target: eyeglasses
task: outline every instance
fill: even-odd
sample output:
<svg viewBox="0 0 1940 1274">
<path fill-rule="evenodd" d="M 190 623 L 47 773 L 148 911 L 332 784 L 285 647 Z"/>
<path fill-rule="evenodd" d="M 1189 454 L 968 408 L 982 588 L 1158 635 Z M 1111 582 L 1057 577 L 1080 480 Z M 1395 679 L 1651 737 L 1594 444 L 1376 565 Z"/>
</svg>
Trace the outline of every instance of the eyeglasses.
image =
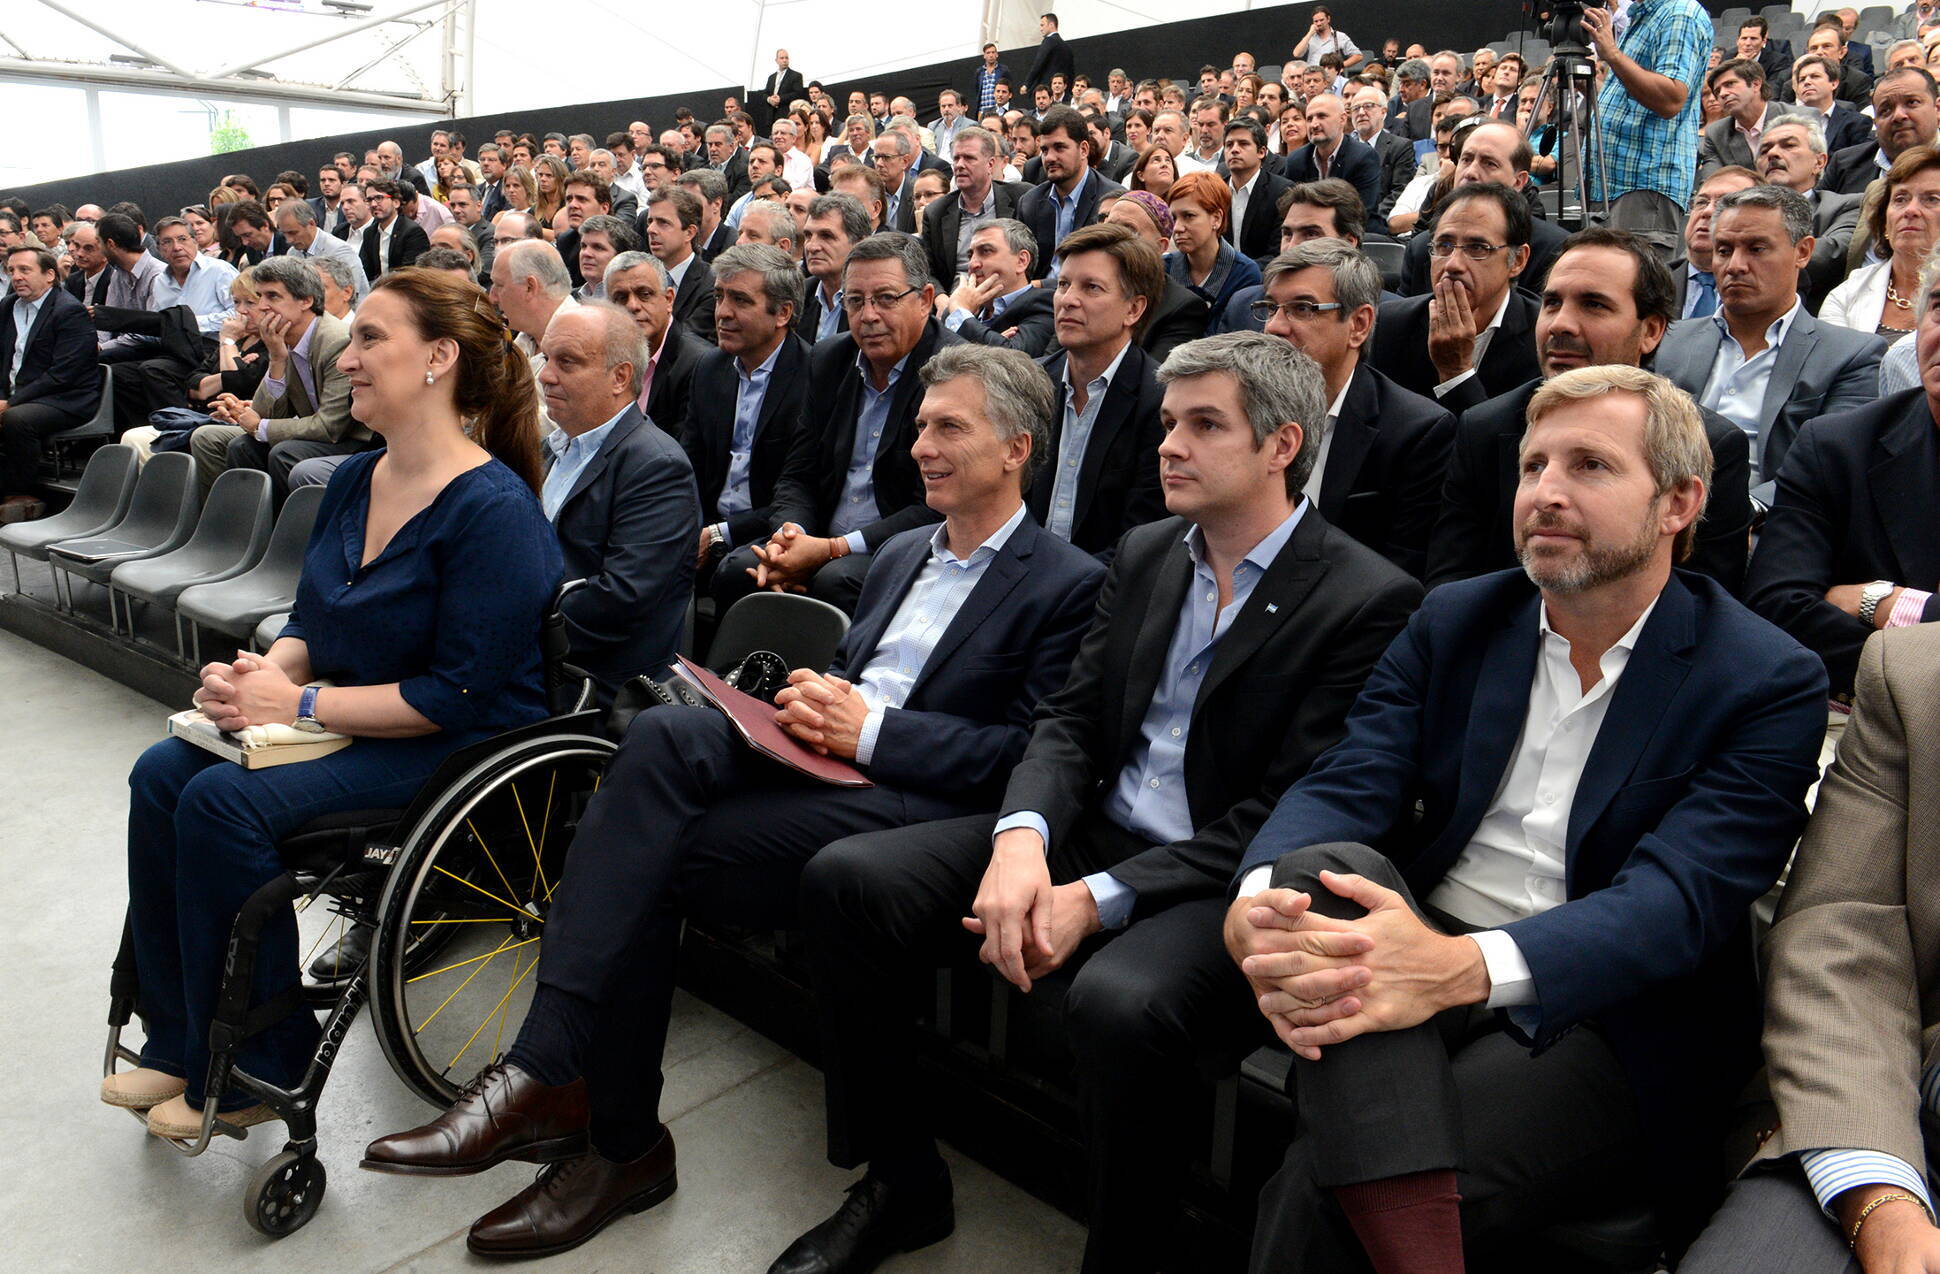
<svg viewBox="0 0 1940 1274">
<path fill-rule="evenodd" d="M 1464 242 L 1459 244 L 1449 239 L 1436 239 L 1429 244 L 1429 253 L 1434 258 L 1446 258 L 1453 255 L 1458 251 L 1469 260 L 1480 262 L 1488 260 L 1494 253 L 1510 248 L 1509 244 L 1491 244 L 1479 241 Z"/>
<path fill-rule="evenodd" d="M 1322 303 L 1300 300 L 1282 304 L 1263 299 L 1250 303 L 1249 310 L 1254 318 L 1263 323 L 1269 322 L 1277 314 L 1284 314 L 1293 321 L 1301 323 L 1314 322 L 1322 314 L 1341 310 L 1345 307 L 1340 302 Z"/>
<path fill-rule="evenodd" d="M 879 312 L 885 312 L 903 299 L 920 291 L 918 287 L 911 287 L 901 292 L 893 293 L 880 293 L 870 296 L 860 296 L 844 295 L 842 303 L 844 310 L 851 316 L 859 315 L 866 308 L 872 306 Z"/>
</svg>

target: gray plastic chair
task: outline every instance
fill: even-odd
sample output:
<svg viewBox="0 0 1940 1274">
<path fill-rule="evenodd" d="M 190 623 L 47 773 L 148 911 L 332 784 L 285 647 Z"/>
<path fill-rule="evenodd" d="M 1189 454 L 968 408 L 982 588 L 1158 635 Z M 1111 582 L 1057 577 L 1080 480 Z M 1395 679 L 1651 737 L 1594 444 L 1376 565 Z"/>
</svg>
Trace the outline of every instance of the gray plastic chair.
<svg viewBox="0 0 1940 1274">
<path fill-rule="evenodd" d="M 56 479 L 65 475 L 68 450 L 77 444 L 100 438 L 112 438 L 116 435 L 113 382 L 109 367 L 100 368 L 102 376 L 101 394 L 97 411 L 89 421 L 47 436 L 43 442 L 52 454 Z"/>
<path fill-rule="evenodd" d="M 1383 287 L 1391 291 L 1398 291 L 1405 261 L 1406 248 L 1403 244 L 1378 241 L 1371 241 L 1361 244 L 1363 254 L 1375 265 L 1382 275 Z"/>
<path fill-rule="evenodd" d="M 134 449 L 124 444 L 113 444 L 99 448 L 89 459 L 71 504 L 60 513 L 40 520 L 0 528 L 0 545 L 10 554 L 16 592 L 22 591 L 18 562 L 21 555 L 37 561 L 47 561 L 50 545 L 61 541 L 98 535 L 110 529 L 126 515 L 135 486 L 139 465 Z"/>
<path fill-rule="evenodd" d="M 194 462 L 188 453 L 166 453 L 152 458 L 141 470 L 126 515 L 112 527 L 99 534 L 60 541 L 50 546 L 47 560 L 54 571 L 58 595 L 63 576 L 68 577 L 65 609 L 72 609 L 72 576 L 79 576 L 97 583 L 106 583 L 113 571 L 123 563 L 156 557 L 182 546 L 193 531 L 200 500 Z"/>
<path fill-rule="evenodd" d="M 253 639 L 257 625 L 269 616 L 292 609 L 306 547 L 326 487 L 308 486 L 294 489 L 287 498 L 261 559 L 249 570 L 231 579 L 188 587 L 176 599 L 177 620 L 188 625 L 190 664 L 200 664 L 199 630 L 204 627 L 245 642 Z"/>
<path fill-rule="evenodd" d="M 290 612 L 286 611 L 271 615 L 258 624 L 254 637 L 255 648 L 260 652 L 266 652 L 278 637 L 290 618 Z"/>
<path fill-rule="evenodd" d="M 273 523 L 270 475 L 254 469 L 229 469 L 217 476 L 190 541 L 173 552 L 158 557 L 125 563 L 114 570 L 109 580 L 110 626 L 116 628 L 116 593 L 125 594 L 129 637 L 135 638 L 133 606 L 135 601 L 170 607 L 185 588 L 234 578 L 256 564 L 264 553 Z M 179 615 L 175 620 L 177 656 L 186 657 L 186 647 Z"/>
<path fill-rule="evenodd" d="M 721 621 L 709 649 L 706 666 L 721 673 L 733 668 L 752 652 L 765 649 L 779 655 L 790 669 L 806 667 L 821 670 L 827 669 L 850 625 L 849 617 L 836 606 L 798 594 L 756 592 L 733 604 Z"/>
</svg>

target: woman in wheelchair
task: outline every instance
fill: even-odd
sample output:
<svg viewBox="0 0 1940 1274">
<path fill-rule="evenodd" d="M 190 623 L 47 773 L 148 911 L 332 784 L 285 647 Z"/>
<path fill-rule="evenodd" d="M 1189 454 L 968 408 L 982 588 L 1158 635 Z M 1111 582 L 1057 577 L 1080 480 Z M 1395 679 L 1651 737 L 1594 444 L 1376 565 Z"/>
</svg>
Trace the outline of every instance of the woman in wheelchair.
<svg viewBox="0 0 1940 1274">
<path fill-rule="evenodd" d="M 173 737 L 148 748 L 130 774 L 129 860 L 130 922 L 146 1035 L 140 1066 L 103 1081 L 105 1103 L 147 1111 L 151 1134 L 192 1139 L 201 1132 L 211 1022 L 233 921 L 245 898 L 279 873 L 278 840 L 319 815 L 404 804 L 454 750 L 546 715 L 539 630 L 563 564 L 536 494 L 541 480 L 535 382 L 483 291 L 447 273 L 407 268 L 382 278 L 358 312 L 340 365 L 352 384 L 352 414 L 384 437 L 385 449 L 352 456 L 335 473 L 311 536 L 291 621 L 267 653 L 205 665 L 195 701 L 220 727 L 316 723 L 355 739 L 347 748 L 301 763 L 250 771 Z M 296 920 L 287 907 L 267 926 L 250 993 L 251 1006 L 290 1004 L 290 1013 L 243 1045 L 236 1058 L 243 1070 L 276 1086 L 296 1085 L 318 1041 L 318 1026 L 298 994 Z M 232 1088 L 217 1105 L 225 1120 L 240 1128 L 275 1116 Z"/>
</svg>

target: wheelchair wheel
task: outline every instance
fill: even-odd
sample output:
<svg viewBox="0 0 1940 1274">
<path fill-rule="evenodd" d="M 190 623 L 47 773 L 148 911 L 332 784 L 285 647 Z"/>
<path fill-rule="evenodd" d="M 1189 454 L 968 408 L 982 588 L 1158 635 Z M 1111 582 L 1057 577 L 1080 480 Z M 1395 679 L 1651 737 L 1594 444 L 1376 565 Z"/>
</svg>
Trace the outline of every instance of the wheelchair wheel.
<svg viewBox="0 0 1940 1274">
<path fill-rule="evenodd" d="M 252 1179 L 244 1198 L 245 1217 L 251 1227 L 272 1238 L 283 1238 L 301 1228 L 313 1218 L 321 1204 L 326 1189 L 326 1173 L 323 1165 L 314 1155 L 286 1149 L 267 1162 Z"/>
<path fill-rule="evenodd" d="M 430 1103 L 446 1106 L 479 1071 L 500 1057 L 515 1038 L 531 999 L 547 913 L 575 829 L 615 747 L 611 741 L 592 734 L 567 734 L 517 741 L 477 762 L 431 803 L 409 828 L 400 827 L 395 861 L 378 904 L 376 941 L 370 966 L 373 1022 L 381 1046 L 397 1075 Z"/>
</svg>

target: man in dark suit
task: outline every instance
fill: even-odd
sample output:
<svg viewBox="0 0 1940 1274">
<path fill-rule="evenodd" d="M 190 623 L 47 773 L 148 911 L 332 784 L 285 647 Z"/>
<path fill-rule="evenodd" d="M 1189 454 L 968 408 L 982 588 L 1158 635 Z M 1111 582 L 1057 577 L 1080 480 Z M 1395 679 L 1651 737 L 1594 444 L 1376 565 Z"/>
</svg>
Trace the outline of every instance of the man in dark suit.
<svg viewBox="0 0 1940 1274">
<path fill-rule="evenodd" d="M 1350 98 L 1350 117 L 1356 139 L 1370 146 L 1380 162 L 1380 179 L 1377 204 L 1367 209 L 1378 225 L 1385 228 L 1386 215 L 1419 169 L 1419 161 L 1410 140 L 1382 126 L 1387 97 L 1379 87 L 1367 85 L 1354 90 Z"/>
<path fill-rule="evenodd" d="M 1535 326 L 1535 345 L 1544 379 L 1581 366 L 1642 365 L 1659 347 L 1675 313 L 1669 274 L 1649 245 L 1624 232 L 1595 228 L 1574 235 L 1549 276 Z M 1529 404 L 1544 381 L 1534 379 L 1462 412 L 1440 493 L 1440 511 L 1429 546 L 1426 582 L 1430 587 L 1516 566 L 1513 508 L 1521 478 L 1519 455 Z M 1716 413 L 1699 408 L 1714 464 L 1705 512 L 1684 567 L 1710 576 L 1735 597 L 1743 584 L 1749 526 L 1749 446 L 1744 432 Z"/>
<path fill-rule="evenodd" d="M 1381 281 L 1378 268 L 1354 246 L 1340 239 L 1322 238 L 1293 245 L 1269 262 L 1265 272 L 1264 301 L 1273 311 L 1263 328 L 1313 358 L 1320 367 L 1329 403 L 1324 431 L 1319 431 L 1320 458 L 1304 491 L 1329 522 L 1418 579 L 1423 576 L 1455 419 L 1445 407 L 1397 385 L 1361 357 L 1375 324 Z"/>
<path fill-rule="evenodd" d="M 1416 58 L 1404 61 L 1394 72 L 1395 93 L 1388 103 L 1384 129 L 1411 141 L 1431 140 L 1433 97 L 1430 86 L 1430 69 L 1426 60 Z"/>
<path fill-rule="evenodd" d="M 1872 88 L 1875 138 L 1833 153 L 1821 181 L 1821 188 L 1843 194 L 1864 194 L 1871 183 L 1880 178 L 1904 150 L 1914 145 L 1933 146 L 1940 123 L 1940 110 L 1934 77 L 1921 66 L 1905 66 L 1886 72 Z"/>
<path fill-rule="evenodd" d="M 1336 176 L 1353 184 L 1368 209 L 1378 208 L 1381 198 L 1381 161 L 1376 152 L 1349 129 L 1344 101 L 1334 93 L 1323 93 L 1310 100 L 1306 110 L 1310 141 L 1287 157 L 1283 172 L 1289 183 L 1300 184 Z"/>
<path fill-rule="evenodd" d="M 1809 264 L 1812 249 L 1810 209 L 1803 197 L 1786 187 L 1765 184 L 1726 195 L 1714 206 L 1712 259 L 1720 294 L 1720 309 L 1710 317 L 1684 319 L 1672 325 L 1657 356 L 1656 369 L 1704 405 L 1729 419 L 1750 436 L 1754 483 L 1769 482 L 1782 470 L 1787 449 L 1806 420 L 1870 402 L 1878 396 L 1878 367 L 1885 343 L 1876 335 L 1822 323 L 1797 305 L 1800 272 Z M 1780 326 L 1776 350 L 1771 358 L 1758 357 L 1770 346 L 1774 325 Z"/>
<path fill-rule="evenodd" d="M 923 475 L 911 453 L 923 391 L 917 374 L 938 350 L 965 342 L 930 318 L 935 296 L 922 247 L 907 236 L 884 233 L 867 237 L 850 250 L 844 273 L 844 301 L 853 295 L 858 305 L 849 332 L 819 342 L 811 355 L 804 421 L 778 480 L 771 507 L 771 538 L 731 555 L 716 578 L 720 611 L 750 589 L 804 587 L 813 595 L 853 613 L 870 556 L 895 533 L 935 521 L 937 515 L 925 504 Z"/>
<path fill-rule="evenodd" d="M 857 617 L 829 671 L 798 668 L 778 698 L 783 729 L 803 744 L 864 772 L 872 785 L 847 788 L 804 780 L 743 745 L 729 721 L 713 708 L 659 708 L 636 717 L 576 832 L 546 920 L 546 949 L 531 1010 L 507 1056 L 430 1125 L 374 1141 L 363 1163 L 380 1171 L 472 1173 L 509 1158 L 568 1160 L 473 1225 L 468 1246 L 484 1256 L 534 1256 L 583 1243 L 617 1216 L 659 1203 L 675 1190 L 675 1149 L 658 1110 L 681 924 L 688 913 L 778 927 L 796 924 L 797 879 L 805 863 L 831 839 L 991 809 L 1026 743 L 1034 706 L 1062 683 L 1091 612 L 1102 566 L 1034 525 L 1020 495 L 1045 424 L 1050 387 L 1026 357 L 1011 351 L 956 345 L 922 373 L 933 385 L 915 445 L 934 477 L 925 484 L 943 522 L 891 538 L 872 569 Z"/>
<path fill-rule="evenodd" d="M 363 234 L 360 255 L 366 278 L 373 283 L 383 274 L 390 270 L 412 265 L 422 252 L 429 250 L 429 238 L 423 228 L 400 212 L 400 190 L 397 182 L 384 179 L 364 183 L 364 192 L 373 218 Z"/>
<path fill-rule="evenodd" d="M 1111 117 L 1091 109 L 1080 112 L 1085 115 L 1092 143 L 1092 165 L 1108 180 L 1122 184 L 1138 157 L 1138 153 L 1129 146 L 1113 140 Z"/>
<path fill-rule="evenodd" d="M 711 267 L 700 258 L 694 247 L 700 230 L 701 202 L 692 192 L 677 186 L 650 191 L 647 213 L 648 249 L 665 265 L 676 284 L 672 318 L 711 344 L 714 338 L 713 289 Z"/>
<path fill-rule="evenodd" d="M 1032 284 L 1030 275 L 1039 248 L 1027 227 L 1013 218 L 996 218 L 977 224 L 969 236 L 970 260 L 962 285 L 947 296 L 940 291 L 934 309 L 945 328 L 972 342 L 1017 349 L 1034 358 L 1042 358 L 1054 343 L 1053 290 Z"/>
<path fill-rule="evenodd" d="M 1493 121 L 1457 130 L 1456 187 L 1491 182 L 1500 183 L 1523 194 L 1527 205 L 1533 153 L 1526 139 L 1514 125 Z M 1535 217 L 1530 204 L 1529 259 L 1516 284 L 1531 293 L 1537 293 L 1568 233 L 1549 221 Z M 1424 220 L 1408 244 L 1404 258 L 1400 293 L 1411 298 L 1428 291 L 1431 282 L 1430 247 L 1438 236 L 1433 223 Z"/>
<path fill-rule="evenodd" d="M 1021 763 L 1011 772 L 998 817 L 988 814 L 834 842 L 812 861 L 802 881 L 802 910 L 823 1030 L 831 1160 L 869 1171 L 836 1218 L 797 1240 L 775 1270 L 865 1270 L 902 1234 L 941 1236 L 928 1222 L 949 1208 L 950 1181 L 931 1140 L 932 1110 L 903 1020 L 919 1001 L 914 979 L 972 949 L 959 918 L 973 912 L 983 958 L 1023 991 L 1061 992 L 1086 1138 L 1090 1227 L 1084 1270 L 1120 1274 L 1158 1268 L 1191 1152 L 1201 1075 L 1229 1073 L 1267 1034 L 1217 938 L 1232 869 L 1274 797 L 1343 733 L 1345 708 L 1380 652 L 1420 599 L 1419 585 L 1329 525 L 1302 495 L 1325 397 L 1315 366 L 1270 337 L 1239 332 L 1188 343 L 1166 369 L 1164 465 L 1184 478 L 1165 492 L 1170 517 L 1126 534 L 1068 682 L 1042 706 Z M 1214 619 L 1224 606 L 1236 614 L 1222 634 Z"/>
<path fill-rule="evenodd" d="M 1278 250 L 1280 238 L 1280 200 L 1295 183 L 1264 169 L 1266 131 L 1252 116 L 1240 116 L 1225 126 L 1223 152 L 1228 171 L 1227 182 L 1233 197 L 1233 212 L 1229 217 L 1225 237 L 1243 257 L 1258 260 L 1272 257 Z"/>
<path fill-rule="evenodd" d="M 1916 388 L 1807 422 L 1800 432 L 1778 477 L 1776 495 L 1752 560 L 1746 588 L 1746 603 L 1821 657 L 1834 695 L 1850 695 L 1862 645 L 1874 630 L 1940 620 L 1940 604 L 1932 600 L 1940 581 L 1940 513 L 1932 497 L 1933 475 L 1940 467 L 1935 431 L 1940 412 L 1928 391 Z M 1923 329 L 1940 320 L 1938 315 L 1921 319 Z"/>
<path fill-rule="evenodd" d="M 1264 1012 L 1296 1056 L 1290 1081 L 1299 1123 L 1283 1169 L 1262 1192 L 1252 1271 L 1338 1270 L 1405 1251 L 1417 1267 L 1506 1269 L 1558 1191 L 1606 1206 L 1650 1200 L 1673 1250 L 1711 1211 L 1735 1096 L 1757 1067 L 1760 1003 L 1749 923 L 1750 905 L 1774 884 L 1801 829 L 1824 721 L 1825 676 L 1808 652 L 1736 603 L 1712 579 L 1672 569 L 1702 510 L 1710 466 L 1696 409 L 1675 386 L 1633 367 L 1582 367 L 1551 379 L 1531 404 L 1515 518 L 1523 568 L 1436 588 L 1366 681 L 1343 739 L 1287 790 L 1245 853 L 1224 932 Z"/>
<path fill-rule="evenodd" d="M 1044 259 L 1033 264 L 1033 278 L 1043 279 L 1051 274 L 1057 246 L 1064 236 L 1099 219 L 1099 203 L 1104 196 L 1123 194 L 1125 189 L 1090 168 L 1087 124 L 1075 109 L 1053 106 L 1041 123 L 1038 154 L 1047 180 L 1026 192 L 1018 201 L 1017 219 L 1029 226 Z"/>
<path fill-rule="evenodd" d="M 716 123 L 708 126 L 703 134 L 708 166 L 721 173 L 727 185 L 725 203 L 730 205 L 749 191 L 750 184 L 747 153 L 737 145 L 733 129 L 727 123 Z"/>
<path fill-rule="evenodd" d="M 634 319 L 647 345 L 647 359 L 642 375 L 644 385 L 636 403 L 653 424 L 676 441 L 684 440 L 693 399 L 693 376 L 698 364 L 712 349 L 673 318 L 673 287 L 670 272 L 650 253 L 631 251 L 618 254 L 607 264 L 603 277 L 605 298 L 626 310 Z"/>
<path fill-rule="evenodd" d="M 1788 187 L 1802 196 L 1812 208 L 1814 246 L 1806 270 L 1808 306 L 1816 311 L 1826 296 L 1848 276 L 1849 251 L 1864 200 L 1861 195 L 1846 195 L 1818 188 L 1818 181 L 1827 161 L 1825 136 L 1818 122 L 1803 116 L 1791 116 L 1772 123 L 1759 137 L 1757 170 L 1767 183 Z"/>
<path fill-rule="evenodd" d="M 1795 100 L 1802 114 L 1808 112 L 1816 115 L 1825 131 L 1828 153 L 1871 141 L 1874 135 L 1872 118 L 1864 114 L 1861 107 L 1839 100 L 1834 94 L 1839 78 L 1839 68 L 1828 59 L 1814 55 L 1800 59 L 1790 73 L 1791 92 L 1787 100 Z"/>
<path fill-rule="evenodd" d="M 98 230 L 92 223 L 76 222 L 66 234 L 68 272 L 62 283 L 63 288 L 86 305 L 105 305 L 109 283 L 113 273 Z"/>
<path fill-rule="evenodd" d="M 1021 184 L 996 179 L 1004 164 L 994 134 L 977 126 L 961 130 L 952 146 L 953 189 L 926 208 L 920 236 L 929 257 L 931 274 L 941 288 L 947 288 L 969 268 L 969 236 L 963 231 L 966 217 L 972 222 L 1015 217 L 1018 201 L 1028 188 Z"/>
<path fill-rule="evenodd" d="M 540 345 L 546 359 L 537 379 L 554 430 L 546 439 L 548 470 L 540 498 L 565 554 L 566 577 L 588 582 L 562 601 L 573 663 L 593 677 L 602 703 L 634 675 L 663 676 L 679 645 L 693 584 L 700 516 L 692 468 L 677 442 L 644 415 L 636 404 L 650 351 L 633 317 L 612 303 L 594 302 L 555 315 Z"/>
<path fill-rule="evenodd" d="M 1451 411 L 1459 411 L 1533 378 L 1538 372 L 1532 332 L 1539 303 L 1515 285 L 1528 264 L 1531 217 L 1521 193 L 1497 182 L 1457 186 L 1443 205 L 1433 236 L 1452 250 L 1432 260 L 1432 293 L 1401 298 L 1382 306 L 1374 334 L 1370 362 L 1402 388 L 1436 400 Z"/>
<path fill-rule="evenodd" d="M 767 134 L 776 119 L 787 115 L 789 102 L 806 97 L 805 83 L 802 74 L 791 67 L 787 50 L 781 49 L 775 53 L 776 69 L 768 76 L 759 90 L 750 93 L 748 101 L 759 132 Z"/>
<path fill-rule="evenodd" d="M 1833 14 L 1827 13 L 1820 16 L 1806 40 L 1805 54 L 1824 57 L 1840 67 L 1841 74 L 1836 93 L 1839 98 L 1862 107 L 1875 84 L 1872 73 L 1871 49 L 1861 42 L 1857 56 L 1848 41 L 1849 33 Z"/>
<path fill-rule="evenodd" d="M 1757 62 L 1741 58 L 1729 60 L 1710 71 L 1706 82 L 1727 113 L 1702 129 L 1699 150 L 1699 181 L 1724 166 L 1752 167 L 1756 158 L 1745 135 L 1747 130 L 1761 132 L 1779 119 L 1791 116 L 1795 109 L 1780 102 L 1766 101 L 1764 72 Z"/>
<path fill-rule="evenodd" d="M 917 169 L 914 159 L 919 148 L 905 132 L 899 129 L 891 129 L 881 134 L 871 143 L 875 170 L 882 182 L 884 203 L 883 228 L 913 234 L 916 228 L 914 194 L 914 181 Z"/>
<path fill-rule="evenodd" d="M 1058 17 L 1053 13 L 1047 13 L 1040 16 L 1041 43 L 1031 67 L 1022 84 L 1018 86 L 1020 91 L 1049 86 L 1053 76 L 1061 76 L 1068 87 L 1075 78 L 1075 58 L 1060 34 Z"/>
<path fill-rule="evenodd" d="M 0 308 L 0 524 L 37 518 L 45 509 L 36 492 L 42 438 L 87 422 L 99 406 L 101 373 L 97 363 L 97 335 L 84 304 L 58 286 L 58 261 L 49 249 L 16 244 L 6 250 L 5 265 L 10 294 Z"/>
<path fill-rule="evenodd" d="M 765 540 L 771 532 L 771 507 L 780 474 L 801 423 L 807 387 L 808 344 L 789 331 L 804 281 L 788 255 L 766 245 L 750 244 L 733 247 L 716 262 L 717 349 L 704 353 L 693 372 L 691 409 L 684 441 L 699 486 L 703 522 L 698 556 L 702 566 L 702 591 L 713 591 L 713 569 L 736 547 Z"/>
</svg>

